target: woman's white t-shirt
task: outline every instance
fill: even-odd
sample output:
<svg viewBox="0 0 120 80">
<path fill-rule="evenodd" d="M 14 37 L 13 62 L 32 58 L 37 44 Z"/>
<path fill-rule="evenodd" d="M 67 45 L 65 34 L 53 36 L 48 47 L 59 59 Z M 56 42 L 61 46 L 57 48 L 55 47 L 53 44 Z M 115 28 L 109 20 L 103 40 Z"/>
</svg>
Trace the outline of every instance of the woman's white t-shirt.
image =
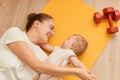
<svg viewBox="0 0 120 80">
<path fill-rule="evenodd" d="M 26 42 L 31 49 L 35 54 L 40 61 L 45 61 L 47 59 L 47 55 L 46 54 L 40 47 L 35 45 L 31 43 L 27 36 L 25 32 L 21 31 L 20 29 L 16 27 L 11 27 L 13 28 L 8 29 L 3 35 L 0 39 L 0 80 L 33 80 L 34 76 L 35 76 L 35 72 L 28 66 L 23 62 L 12 52 L 11 51 L 8 47 L 7 44 L 18 41 L 22 41 Z M 28 58 L 29 60 L 29 57 Z"/>
</svg>

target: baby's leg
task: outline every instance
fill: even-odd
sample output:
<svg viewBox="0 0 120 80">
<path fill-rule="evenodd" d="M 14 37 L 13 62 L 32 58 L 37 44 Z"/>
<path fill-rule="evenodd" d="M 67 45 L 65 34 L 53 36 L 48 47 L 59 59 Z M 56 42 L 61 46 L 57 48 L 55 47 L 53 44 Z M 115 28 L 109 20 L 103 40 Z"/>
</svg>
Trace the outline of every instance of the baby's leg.
<svg viewBox="0 0 120 80">
<path fill-rule="evenodd" d="M 62 80 L 62 78 L 57 76 L 52 76 L 47 79 L 48 80 Z"/>
<path fill-rule="evenodd" d="M 40 76 L 40 74 L 37 74 L 34 79 L 35 80 L 39 80 Z"/>
</svg>

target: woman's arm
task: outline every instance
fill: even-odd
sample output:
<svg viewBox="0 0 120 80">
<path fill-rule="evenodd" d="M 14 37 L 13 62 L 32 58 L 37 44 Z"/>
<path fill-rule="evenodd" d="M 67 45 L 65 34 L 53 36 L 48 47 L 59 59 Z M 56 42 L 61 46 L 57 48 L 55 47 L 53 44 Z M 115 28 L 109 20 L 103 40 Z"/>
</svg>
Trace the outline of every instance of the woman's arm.
<svg viewBox="0 0 120 80">
<path fill-rule="evenodd" d="M 97 77 L 87 69 L 85 65 L 76 57 L 78 56 L 70 56 L 70 58 L 69 58 L 71 63 L 76 67 L 81 68 L 88 72 L 92 78 L 95 78 L 93 79 L 97 80 Z"/>
<path fill-rule="evenodd" d="M 40 44 L 40 47 L 45 50 L 49 52 L 52 52 L 53 51 L 55 47 L 47 43 L 45 44 Z"/>
<path fill-rule="evenodd" d="M 87 72 L 82 69 L 76 68 L 69 68 L 57 67 L 44 62 L 39 61 L 32 51 L 31 50 L 24 41 L 16 41 L 18 42 L 13 42 L 8 44 L 8 46 L 13 53 L 20 59 L 33 69 L 35 71 L 39 74 L 41 73 L 45 73 L 58 76 L 69 75 L 74 75 L 79 77 L 83 79 L 84 80 L 92 80 L 92 79 Z"/>
</svg>

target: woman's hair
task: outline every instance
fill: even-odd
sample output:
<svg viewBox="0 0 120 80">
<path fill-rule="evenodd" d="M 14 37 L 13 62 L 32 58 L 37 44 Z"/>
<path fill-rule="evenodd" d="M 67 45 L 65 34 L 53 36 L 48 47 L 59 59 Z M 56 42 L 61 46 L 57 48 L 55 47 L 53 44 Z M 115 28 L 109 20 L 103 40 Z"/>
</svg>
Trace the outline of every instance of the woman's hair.
<svg viewBox="0 0 120 80">
<path fill-rule="evenodd" d="M 34 21 L 39 20 L 37 21 L 43 22 L 44 20 L 53 19 L 50 15 L 43 13 L 35 14 L 37 13 L 31 13 L 30 15 L 29 13 L 27 20 L 28 18 L 28 21 L 25 28 L 26 30 L 26 32 L 28 32 L 34 22 Z"/>
<path fill-rule="evenodd" d="M 80 55 L 87 49 L 88 43 L 86 39 L 80 35 L 75 34 L 71 36 L 75 36 L 75 43 L 76 45 L 74 49 L 73 47 L 73 50 L 77 56 Z"/>
</svg>

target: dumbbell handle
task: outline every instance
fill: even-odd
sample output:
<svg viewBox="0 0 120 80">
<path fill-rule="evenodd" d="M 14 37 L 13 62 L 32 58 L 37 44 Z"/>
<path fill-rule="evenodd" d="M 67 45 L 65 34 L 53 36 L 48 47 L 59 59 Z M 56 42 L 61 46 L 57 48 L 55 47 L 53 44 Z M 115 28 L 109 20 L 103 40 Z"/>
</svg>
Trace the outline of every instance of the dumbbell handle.
<svg viewBox="0 0 120 80">
<path fill-rule="evenodd" d="M 108 19 L 109 26 L 112 27 L 113 27 L 112 16 L 111 15 L 113 14 L 109 14 L 107 15 L 101 16 L 101 19 Z"/>
<path fill-rule="evenodd" d="M 108 20 L 110 28 L 111 27 L 113 27 L 113 23 L 111 14 L 106 15 L 108 16 Z"/>
</svg>

